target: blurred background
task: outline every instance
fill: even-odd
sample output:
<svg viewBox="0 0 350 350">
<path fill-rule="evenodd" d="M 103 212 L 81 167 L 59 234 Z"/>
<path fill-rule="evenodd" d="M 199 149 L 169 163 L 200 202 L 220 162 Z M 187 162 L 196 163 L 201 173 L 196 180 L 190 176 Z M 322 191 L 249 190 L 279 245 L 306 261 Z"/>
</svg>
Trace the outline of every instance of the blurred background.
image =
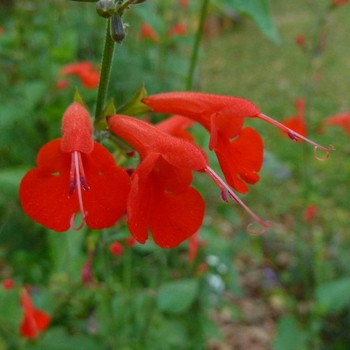
<svg viewBox="0 0 350 350">
<path fill-rule="evenodd" d="M 122 16 L 127 34 L 122 45 L 116 45 L 109 93 L 118 107 L 129 100 L 144 82 L 148 94 L 189 89 L 216 94 L 239 96 L 251 100 L 265 114 L 281 122 L 296 115 L 296 100 L 303 100 L 306 108 L 302 118 L 306 126 L 307 137 L 325 146 L 332 144 L 336 149 L 327 161 L 317 161 L 312 146 L 304 142 L 293 142 L 273 126 L 256 118 L 245 122 L 258 130 L 264 140 L 265 156 L 260 181 L 241 197 L 252 210 L 265 220 L 272 220 L 274 225 L 261 236 L 252 236 L 246 230 L 250 217 L 235 203 L 223 203 L 217 187 L 201 174 L 195 177 L 195 186 L 206 200 L 206 217 L 199 233 L 176 249 L 164 250 L 149 242 L 143 246 L 132 240 L 124 221 L 114 228 L 98 232 L 87 229 L 58 234 L 37 224 L 24 214 L 18 200 L 18 186 L 23 175 L 34 166 L 37 152 L 47 141 L 59 137 L 62 114 L 71 102 L 77 87 L 92 112 L 96 98 L 97 86 L 87 86 L 79 77 L 64 74 L 62 68 L 72 63 L 90 61 L 98 71 L 102 53 L 106 20 L 96 15 L 94 3 L 59 0 L 46 1 L 0 0 L 0 282 L 0 349 L 160 349 L 263 350 L 316 349 L 348 349 L 350 341 L 350 279 L 349 198 L 350 150 L 349 139 L 350 109 L 350 2 L 326 0 L 297 0 L 293 1 L 265 0 L 212 0 L 208 1 L 152 0 L 132 7 Z M 50 325 L 36 339 L 27 339 L 19 330 L 23 314 L 19 294 L 23 287 L 30 291 L 35 306 L 51 315 Z M 199 125 L 190 128 L 200 146 L 206 148 L 209 136 Z M 204 19 L 199 50 L 195 46 L 201 15 Z M 327 122 L 327 118 L 341 113 L 345 116 L 341 122 Z M 210 156 L 211 167 L 220 172 L 215 157 Z M 189 79 L 192 62 L 196 63 L 193 79 Z M 150 115 L 152 122 L 158 121 L 164 117 Z M 198 52 L 198 61 L 193 61 L 193 52 Z"/>
</svg>

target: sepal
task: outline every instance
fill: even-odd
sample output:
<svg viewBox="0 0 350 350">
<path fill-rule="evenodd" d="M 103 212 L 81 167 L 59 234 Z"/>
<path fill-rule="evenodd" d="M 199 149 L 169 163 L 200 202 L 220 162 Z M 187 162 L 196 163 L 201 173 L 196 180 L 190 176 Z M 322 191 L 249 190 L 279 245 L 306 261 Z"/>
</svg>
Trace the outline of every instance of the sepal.
<svg viewBox="0 0 350 350">
<path fill-rule="evenodd" d="M 94 123 L 94 126 L 95 130 L 99 130 L 100 131 L 104 130 L 108 130 L 108 128 L 106 120 L 107 117 L 112 115 L 116 114 L 116 108 L 114 104 L 114 100 L 112 97 L 109 102 L 102 112 L 96 119 Z"/>
<path fill-rule="evenodd" d="M 133 116 L 143 114 L 152 111 L 152 109 L 141 102 L 143 98 L 147 97 L 147 92 L 145 88 L 144 84 L 143 82 L 137 91 L 131 99 L 123 105 L 117 109 L 117 114 L 129 115 Z"/>
<path fill-rule="evenodd" d="M 113 16 L 115 14 L 116 10 L 116 5 L 113 0 L 99 0 L 96 4 L 96 10 L 99 16 L 103 17 L 104 18 L 109 18 Z"/>
</svg>

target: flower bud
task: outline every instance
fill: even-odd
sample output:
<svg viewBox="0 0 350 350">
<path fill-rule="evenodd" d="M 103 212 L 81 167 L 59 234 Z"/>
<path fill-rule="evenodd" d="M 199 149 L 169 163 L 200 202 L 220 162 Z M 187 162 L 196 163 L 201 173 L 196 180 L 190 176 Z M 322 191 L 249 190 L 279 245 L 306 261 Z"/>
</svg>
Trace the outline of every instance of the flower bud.
<svg viewBox="0 0 350 350">
<path fill-rule="evenodd" d="M 125 37 L 125 33 L 123 23 L 121 18 L 118 12 L 116 12 L 111 19 L 110 28 L 110 34 L 113 40 L 118 43 L 121 44 L 123 40 Z"/>
<path fill-rule="evenodd" d="M 113 16 L 116 10 L 116 6 L 113 0 L 99 0 L 96 4 L 96 10 L 99 16 L 100 16 L 104 18 L 109 18 Z"/>
</svg>

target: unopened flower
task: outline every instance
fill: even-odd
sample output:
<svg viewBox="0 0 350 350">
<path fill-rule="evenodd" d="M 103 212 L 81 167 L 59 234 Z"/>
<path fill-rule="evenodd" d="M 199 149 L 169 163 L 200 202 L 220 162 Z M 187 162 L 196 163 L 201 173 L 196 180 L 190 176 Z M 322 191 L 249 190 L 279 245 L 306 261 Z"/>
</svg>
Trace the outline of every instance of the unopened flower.
<svg viewBox="0 0 350 350">
<path fill-rule="evenodd" d="M 126 241 L 126 245 L 130 247 L 134 247 L 137 243 L 137 242 L 134 237 L 131 236 L 127 238 Z"/>
<path fill-rule="evenodd" d="M 114 242 L 110 244 L 109 249 L 112 255 L 118 256 L 122 254 L 124 250 L 124 249 L 121 243 L 117 242 Z"/>
<path fill-rule="evenodd" d="M 21 301 L 22 307 L 24 312 L 22 322 L 20 326 L 20 334 L 24 337 L 31 339 L 38 337 L 39 333 L 46 330 L 49 324 L 51 319 L 50 315 L 43 311 L 34 307 L 33 303 L 29 294 L 26 289 L 23 289 L 21 293 Z"/>
<path fill-rule="evenodd" d="M 2 285 L 3 289 L 8 290 L 9 290 L 13 288 L 15 283 L 13 279 L 6 279 L 2 281 Z"/>
<path fill-rule="evenodd" d="M 82 216 L 82 223 L 77 229 L 81 228 L 84 224 L 93 229 L 100 229 L 112 226 L 125 212 L 126 204 L 126 198 L 130 188 L 129 175 L 120 167 L 116 166 L 115 161 L 106 148 L 92 140 L 92 124 L 87 110 L 80 103 L 74 102 L 65 111 L 62 122 L 62 138 L 51 141 L 41 148 L 37 157 L 37 168 L 30 170 L 21 181 L 19 192 L 20 199 L 23 209 L 32 219 L 53 230 L 60 232 L 73 228 L 75 217 L 79 211 Z"/>
<path fill-rule="evenodd" d="M 296 44 L 300 47 L 303 48 L 305 47 L 305 36 L 303 35 L 297 35 L 295 39 Z"/>
<path fill-rule="evenodd" d="M 99 84 L 100 74 L 98 70 L 97 70 L 91 62 L 87 61 L 80 62 L 69 64 L 61 68 L 60 73 L 64 75 L 74 75 L 78 77 L 85 88 L 89 89 L 97 88 Z"/>
<path fill-rule="evenodd" d="M 230 188 L 208 165 L 207 158 L 203 151 L 192 143 L 170 135 L 143 121 L 123 115 L 113 115 L 108 118 L 108 125 L 110 130 L 138 151 L 142 161 L 131 176 L 132 183 L 127 205 L 128 226 L 132 234 L 138 242 L 145 243 L 148 237 L 148 229 L 152 233 L 155 243 L 164 248 L 173 248 L 188 238 L 198 230 L 202 222 L 204 214 L 204 202 L 198 191 L 191 187 L 193 171 L 206 172 L 214 181 L 221 190 L 222 198 L 227 202 L 228 196 L 239 203 L 263 226 L 263 230 L 250 233 L 262 233 L 268 225 L 256 216 L 233 192 Z"/>
<path fill-rule="evenodd" d="M 312 204 L 311 204 L 307 206 L 304 212 L 304 220 L 305 222 L 309 222 L 312 221 L 316 214 L 317 214 L 318 208 L 316 205 Z"/>
<path fill-rule="evenodd" d="M 149 39 L 155 43 L 157 43 L 160 41 L 159 36 L 155 31 L 152 26 L 147 23 L 142 23 L 139 35 L 140 40 L 141 39 Z"/>
</svg>

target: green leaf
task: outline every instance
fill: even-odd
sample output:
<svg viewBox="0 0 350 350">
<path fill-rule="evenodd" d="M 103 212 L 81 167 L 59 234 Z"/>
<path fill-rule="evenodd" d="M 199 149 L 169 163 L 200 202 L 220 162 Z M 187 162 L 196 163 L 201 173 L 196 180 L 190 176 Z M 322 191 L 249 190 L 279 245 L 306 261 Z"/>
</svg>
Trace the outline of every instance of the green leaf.
<svg viewBox="0 0 350 350">
<path fill-rule="evenodd" d="M 168 312 L 173 314 L 177 314 L 185 312 L 188 310 L 194 301 L 198 294 L 199 289 L 198 280 L 196 279 L 182 279 L 168 282 L 162 285 L 159 290 L 157 298 L 157 307 L 162 311 Z"/>
<path fill-rule="evenodd" d="M 21 321 L 22 315 L 23 314 L 20 303 L 19 294 L 17 289 L 5 290 L 0 287 L 0 323 L 6 325 L 6 328 L 11 328 L 17 332 L 17 330 Z"/>
<path fill-rule="evenodd" d="M 19 186 L 21 180 L 25 174 L 29 169 L 25 167 L 20 167 L 16 168 L 2 169 L 0 171 L 0 187 L 1 191 L 0 192 L 3 192 L 9 195 L 17 195 Z"/>
<path fill-rule="evenodd" d="M 91 350 L 97 350 L 102 349 L 102 346 L 95 341 L 91 336 L 87 336 L 80 334 L 71 335 L 67 334 L 63 328 L 59 327 L 56 327 L 49 329 L 43 333 L 43 336 L 40 342 L 36 344 L 33 344 L 32 348 L 29 344 L 28 349 L 43 350 L 48 350 L 46 349 L 55 350 L 74 350 L 78 349 Z"/>
<path fill-rule="evenodd" d="M 143 83 L 138 90 L 132 98 L 122 106 L 121 107 L 117 109 L 117 113 L 120 114 L 130 115 L 133 116 L 149 112 L 151 109 L 147 106 L 145 104 L 141 103 L 141 99 L 142 99 L 147 96 L 147 92 Z"/>
<path fill-rule="evenodd" d="M 279 319 L 277 326 L 276 337 L 273 346 L 272 350 L 296 350 L 294 349 L 303 350 L 307 350 L 307 335 L 306 331 L 299 328 L 297 321 L 295 317 L 291 315 L 285 315 Z"/>
<path fill-rule="evenodd" d="M 345 307 L 349 305 L 350 301 L 350 296 L 349 292 L 350 288 L 350 278 L 344 278 L 338 280 L 322 283 L 316 290 L 315 298 L 316 302 L 316 306 L 321 313 L 328 313 L 334 311 L 338 311 Z"/>
<path fill-rule="evenodd" d="M 280 43 L 280 38 L 275 26 L 274 25 L 270 13 L 268 4 L 268 0 L 217 0 L 213 2 L 226 12 L 230 10 L 236 11 L 241 14 L 245 15 L 253 20 L 258 26 L 265 35 L 275 43 Z"/>
</svg>

